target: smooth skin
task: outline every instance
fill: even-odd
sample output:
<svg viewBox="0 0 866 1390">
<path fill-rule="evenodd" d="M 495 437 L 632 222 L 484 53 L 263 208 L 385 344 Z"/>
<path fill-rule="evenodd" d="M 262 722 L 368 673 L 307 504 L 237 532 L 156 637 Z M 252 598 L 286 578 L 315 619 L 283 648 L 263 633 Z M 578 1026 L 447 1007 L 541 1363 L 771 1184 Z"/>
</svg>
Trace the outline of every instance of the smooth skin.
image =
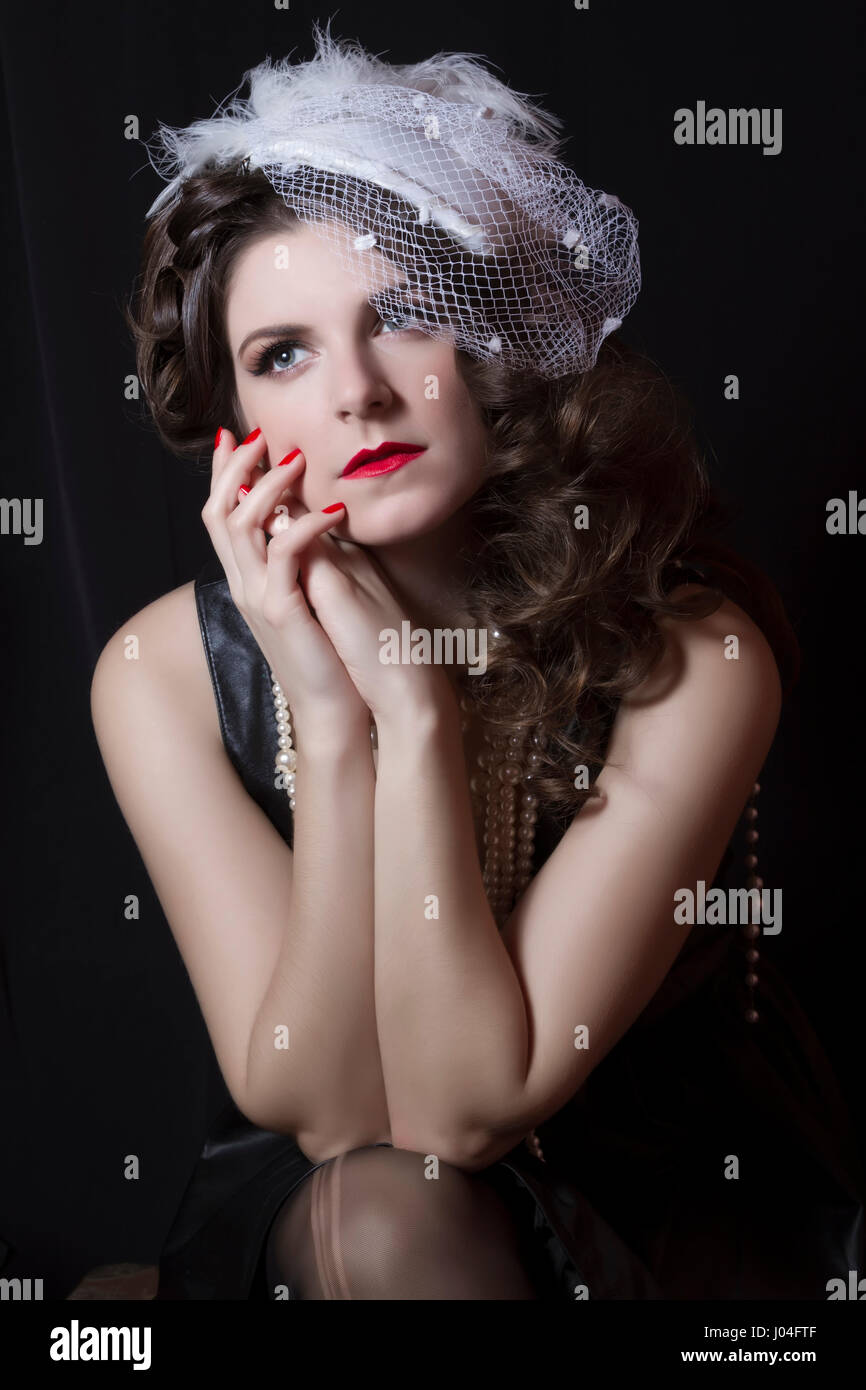
<svg viewBox="0 0 866 1390">
<path fill-rule="evenodd" d="M 467 779 L 467 759 L 452 672 L 440 666 L 384 666 L 378 658 L 382 628 L 466 626 L 455 556 L 468 502 L 485 476 L 485 433 L 448 344 L 376 314 L 329 246 L 306 227 L 288 231 L 289 270 L 281 269 L 273 235 L 255 242 L 237 259 L 225 316 L 242 422 L 262 433 L 246 445 L 225 430 L 214 455 L 211 492 L 202 514 L 235 600 L 290 701 L 298 758 L 293 852 L 244 789 L 224 752 L 190 583 L 146 606 L 110 639 L 97 664 L 91 693 L 94 725 L 109 776 L 189 971 L 227 1086 L 242 1112 L 265 1128 L 291 1133 L 314 1162 L 383 1139 L 471 1171 L 487 1167 L 573 1095 L 658 989 L 690 929 L 673 921 L 675 889 L 711 882 L 775 734 L 781 706 L 780 677 L 766 638 L 730 600 L 704 620 L 662 620 L 665 656 L 643 686 L 620 703 L 599 785 L 604 797 L 582 809 L 499 933 L 486 901 Z M 340 479 L 346 460 L 386 438 L 426 444 L 426 452 L 407 467 L 375 480 Z M 270 375 L 252 375 L 256 352 L 287 335 L 260 335 L 264 325 L 305 324 L 298 347 L 271 353 Z M 138 635 L 140 660 L 124 658 L 124 637 Z M 374 765 L 367 733 L 372 711 L 380 748 Z M 577 1026 L 589 1027 L 589 1048 L 573 1046 Z M 424 914 L 430 893 L 439 897 L 439 918 Z M 274 1045 L 287 1027 L 289 1048 Z"/>
</svg>

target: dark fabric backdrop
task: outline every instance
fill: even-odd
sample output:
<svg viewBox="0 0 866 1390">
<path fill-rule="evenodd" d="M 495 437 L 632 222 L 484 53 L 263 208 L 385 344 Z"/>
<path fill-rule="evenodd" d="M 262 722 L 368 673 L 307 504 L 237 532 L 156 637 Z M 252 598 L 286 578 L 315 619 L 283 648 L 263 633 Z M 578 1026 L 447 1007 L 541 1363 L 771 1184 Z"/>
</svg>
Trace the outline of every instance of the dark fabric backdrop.
<svg viewBox="0 0 866 1390">
<path fill-rule="evenodd" d="M 123 138 L 126 116 L 138 116 L 141 136 L 209 114 L 264 55 L 311 57 L 310 19 L 334 16 L 333 32 L 402 63 L 442 48 L 486 54 L 513 87 L 536 95 L 567 122 L 566 154 L 587 184 L 617 193 L 640 218 L 644 289 L 623 336 L 655 357 L 689 396 L 719 484 L 738 514 L 727 538 L 775 579 L 803 647 L 804 667 L 760 781 L 761 870 L 767 886 L 783 888 L 784 930 L 763 943 L 787 969 L 855 1105 L 860 1098 L 862 698 L 863 536 L 826 534 L 826 500 L 865 485 L 862 468 L 862 231 L 858 82 L 862 37 L 854 4 L 798 8 L 780 0 L 708 6 L 689 0 L 594 0 L 586 12 L 563 0 L 507 8 L 491 2 L 372 6 L 349 0 L 336 9 L 205 2 L 9 6 L 2 27 L 4 308 L 2 496 L 44 499 L 42 544 L 0 535 L 4 583 L 5 913 L 0 1001 L 2 1079 L 1 1272 L 44 1277 L 46 1298 L 63 1297 L 95 1263 L 156 1259 L 209 1122 L 225 1093 L 188 977 L 101 765 L 88 711 L 90 674 L 108 636 L 146 603 L 192 578 L 212 549 L 200 518 L 207 479 L 162 450 L 140 404 L 125 398 L 125 378 L 136 369 L 120 308 L 134 280 L 146 209 L 161 186 L 139 142 Z M 783 152 L 771 157 L 755 146 L 683 147 L 673 143 L 674 110 L 697 104 L 783 108 Z M 724 400 L 725 374 L 740 376 L 740 401 Z M 140 1156 L 140 1180 L 123 1178 L 125 1155 Z M 139 895 L 140 920 L 124 919 L 125 895 Z"/>
</svg>

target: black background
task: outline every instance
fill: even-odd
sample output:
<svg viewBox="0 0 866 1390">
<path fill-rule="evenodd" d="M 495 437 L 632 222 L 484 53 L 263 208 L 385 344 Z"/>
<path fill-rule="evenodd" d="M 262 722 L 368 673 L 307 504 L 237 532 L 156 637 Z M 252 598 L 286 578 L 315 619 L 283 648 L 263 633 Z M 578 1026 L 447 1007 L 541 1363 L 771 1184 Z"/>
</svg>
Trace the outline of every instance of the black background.
<svg viewBox="0 0 866 1390">
<path fill-rule="evenodd" d="M 560 0 L 513 6 L 459 3 L 313 6 L 293 0 L 287 12 L 268 3 L 82 4 L 12 4 L 3 22 L 3 329 L 2 496 L 44 498 L 42 545 L 0 535 L 4 583 L 4 935 L 0 1033 L 4 1089 L 0 1234 L 10 1251 L 2 1273 L 44 1276 L 46 1298 L 63 1297 L 90 1266 L 117 1260 L 155 1261 L 214 1111 L 225 1093 L 187 974 L 102 768 L 89 716 L 89 679 L 102 645 L 141 606 L 192 578 L 212 550 L 200 517 L 207 477 L 168 455 L 124 383 L 136 366 L 120 309 L 135 276 L 146 211 L 161 186 L 139 142 L 123 138 L 126 116 L 137 115 L 142 136 L 207 115 L 265 55 L 312 57 L 311 18 L 394 62 L 416 61 L 441 48 L 485 54 L 514 88 L 534 95 L 566 121 L 566 157 L 588 185 L 618 194 L 639 216 L 644 287 L 623 336 L 659 361 L 690 398 L 716 481 L 738 513 L 727 538 L 775 579 L 802 645 L 804 666 L 760 781 L 760 864 L 766 887 L 783 889 L 784 930 L 764 943 L 786 970 L 827 1049 L 863 1128 L 862 1093 L 861 680 L 863 536 L 826 534 L 826 501 L 862 487 L 862 417 L 861 22 L 854 7 L 681 0 L 592 0 L 588 12 Z M 764 156 L 760 146 L 676 146 L 673 111 L 701 100 L 709 106 L 783 108 L 783 152 Z M 123 1179 L 124 1155 L 140 1155 L 141 1180 Z M 741 399 L 724 399 L 724 376 L 738 374 Z M 126 895 L 140 896 L 140 920 L 124 919 Z"/>
</svg>

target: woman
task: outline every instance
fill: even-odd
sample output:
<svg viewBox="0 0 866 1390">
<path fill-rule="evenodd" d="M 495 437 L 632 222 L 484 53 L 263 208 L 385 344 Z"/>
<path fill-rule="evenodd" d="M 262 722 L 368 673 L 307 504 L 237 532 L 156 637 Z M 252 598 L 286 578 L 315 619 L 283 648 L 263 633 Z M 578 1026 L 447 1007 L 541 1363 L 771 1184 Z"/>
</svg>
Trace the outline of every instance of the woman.
<svg viewBox="0 0 866 1390">
<path fill-rule="evenodd" d="M 231 1100 L 194 1173 L 161 1262 L 160 1297 L 462 1299 L 814 1297 L 850 1266 L 862 1190 L 843 1101 L 821 1047 L 758 939 L 777 930 L 766 889 L 741 917 L 690 911 L 725 884 L 742 815 L 748 887 L 759 890 L 755 793 L 798 656 L 779 601 L 765 579 L 709 539 L 714 503 L 687 425 L 661 373 L 611 337 L 638 293 L 636 221 L 618 199 L 586 189 L 555 157 L 555 121 L 462 54 L 396 69 L 318 31 L 311 64 L 263 64 L 251 74 L 251 101 L 162 139 L 174 180 L 152 207 L 139 292 L 130 314 L 142 384 L 161 438 L 177 454 L 211 452 L 211 489 L 202 514 L 219 563 L 138 613 L 105 646 L 93 679 L 93 716 L 104 762 L 188 968 Z"/>
</svg>

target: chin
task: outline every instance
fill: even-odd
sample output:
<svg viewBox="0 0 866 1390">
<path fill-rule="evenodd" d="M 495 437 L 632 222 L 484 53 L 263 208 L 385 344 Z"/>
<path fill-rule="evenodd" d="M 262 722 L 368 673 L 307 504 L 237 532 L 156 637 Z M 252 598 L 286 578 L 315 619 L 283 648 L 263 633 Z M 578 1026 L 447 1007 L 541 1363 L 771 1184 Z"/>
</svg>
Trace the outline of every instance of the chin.
<svg viewBox="0 0 866 1390">
<path fill-rule="evenodd" d="M 335 529 L 335 534 L 358 544 L 374 547 L 399 544 L 429 534 L 445 524 L 463 507 L 468 499 L 461 496 L 443 504 L 442 498 L 400 497 L 356 502 L 354 508 L 348 487 L 343 500 L 347 507 L 347 515 L 341 527 Z"/>
</svg>

